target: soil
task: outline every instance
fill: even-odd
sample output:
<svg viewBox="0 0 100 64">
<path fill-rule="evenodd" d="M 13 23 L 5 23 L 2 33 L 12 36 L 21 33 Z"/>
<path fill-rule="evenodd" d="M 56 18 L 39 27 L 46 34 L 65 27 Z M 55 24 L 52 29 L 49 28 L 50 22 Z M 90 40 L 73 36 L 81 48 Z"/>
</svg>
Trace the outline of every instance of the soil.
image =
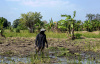
<svg viewBox="0 0 100 64">
<path fill-rule="evenodd" d="M 26 56 L 30 55 L 30 54 L 35 52 L 35 38 L 33 37 L 29 38 L 21 37 L 10 37 L 6 38 L 0 38 L 0 55 L 7 56 Z M 86 42 L 87 39 L 90 43 L 91 41 L 91 46 L 95 46 L 95 42 L 100 42 L 100 38 L 96 39 L 98 38 L 92 38 L 80 39 L 79 41 L 75 40 L 71 40 L 58 38 L 47 38 L 48 43 L 49 47 L 63 47 L 68 49 L 70 53 L 75 54 L 73 53 L 80 52 L 78 51 L 85 52 L 83 50 L 83 46 L 86 46 L 85 42 Z M 98 49 L 97 52 L 100 53 L 100 49 Z M 46 47 L 45 49 L 47 49 Z"/>
</svg>

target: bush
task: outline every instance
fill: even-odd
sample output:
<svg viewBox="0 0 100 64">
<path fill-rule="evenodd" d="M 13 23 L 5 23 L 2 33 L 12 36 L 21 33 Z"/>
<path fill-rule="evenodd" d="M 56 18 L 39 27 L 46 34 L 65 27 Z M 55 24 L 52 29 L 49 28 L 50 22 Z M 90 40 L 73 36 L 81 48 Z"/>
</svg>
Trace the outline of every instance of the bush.
<svg viewBox="0 0 100 64">
<path fill-rule="evenodd" d="M 17 28 L 16 31 L 16 33 L 20 33 L 20 29 Z"/>
<path fill-rule="evenodd" d="M 10 32 L 14 32 L 13 28 L 10 28 Z"/>
<path fill-rule="evenodd" d="M 82 35 L 83 34 L 76 33 L 75 35 L 76 39 L 80 39 Z"/>
</svg>

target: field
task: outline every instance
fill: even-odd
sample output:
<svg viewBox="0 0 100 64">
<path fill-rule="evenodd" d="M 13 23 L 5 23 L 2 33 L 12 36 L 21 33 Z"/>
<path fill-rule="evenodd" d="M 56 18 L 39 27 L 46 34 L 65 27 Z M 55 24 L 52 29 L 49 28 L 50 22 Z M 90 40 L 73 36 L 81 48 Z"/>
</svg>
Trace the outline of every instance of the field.
<svg viewBox="0 0 100 64">
<path fill-rule="evenodd" d="M 46 32 L 47 39 L 49 46 L 49 48 L 45 48 L 44 53 L 38 53 L 36 56 L 35 51 L 35 38 L 38 33 L 29 33 L 27 30 L 23 31 L 19 32 L 21 33 L 10 32 L 9 30 L 5 30 L 5 33 L 4 33 L 6 37 L 6 39 L 2 37 L 1 39 L 0 37 L 0 60 L 1 58 L 0 63 L 3 64 L 7 64 L 5 63 L 10 64 L 99 64 L 100 62 L 100 32 L 98 31 L 92 32 L 82 31 L 74 32 L 77 33 L 83 34 L 82 35 L 80 39 L 71 40 L 70 37 L 69 39 L 67 33 L 60 33 Z"/>
</svg>

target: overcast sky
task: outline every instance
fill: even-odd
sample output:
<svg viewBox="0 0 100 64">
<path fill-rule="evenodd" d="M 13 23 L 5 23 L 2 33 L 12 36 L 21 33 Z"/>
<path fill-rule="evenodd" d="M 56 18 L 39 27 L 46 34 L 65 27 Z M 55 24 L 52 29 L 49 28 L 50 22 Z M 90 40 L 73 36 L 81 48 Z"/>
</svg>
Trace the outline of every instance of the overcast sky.
<svg viewBox="0 0 100 64">
<path fill-rule="evenodd" d="M 42 20 L 47 20 L 49 23 L 49 21 L 51 18 L 52 16 L 53 21 L 58 21 L 62 19 L 65 19 L 61 17 L 61 14 L 64 14 L 73 15 L 73 11 L 76 10 L 76 15 L 75 19 L 77 20 L 81 20 L 83 21 L 87 19 L 86 16 L 86 14 L 93 13 L 91 14 L 95 14 L 99 13 L 100 15 L 100 0 L 0 0 L 0 17 L 4 17 L 5 18 L 12 23 L 14 20 L 20 18 L 20 16 L 22 13 L 26 13 L 31 11 L 32 12 L 36 12 L 34 11 L 39 12 L 41 12 L 42 17 L 43 16 Z"/>
</svg>

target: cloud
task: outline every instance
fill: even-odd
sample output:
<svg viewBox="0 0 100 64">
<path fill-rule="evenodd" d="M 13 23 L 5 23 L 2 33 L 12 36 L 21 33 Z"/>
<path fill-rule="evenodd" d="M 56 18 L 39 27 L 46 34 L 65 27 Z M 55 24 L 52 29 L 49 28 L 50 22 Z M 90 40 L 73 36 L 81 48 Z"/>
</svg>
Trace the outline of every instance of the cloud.
<svg viewBox="0 0 100 64">
<path fill-rule="evenodd" d="M 5 1 L 10 1 L 17 2 L 15 1 L 19 2 L 19 4 L 32 7 L 73 7 L 75 5 L 71 4 L 68 0 L 7 0 Z"/>
</svg>

